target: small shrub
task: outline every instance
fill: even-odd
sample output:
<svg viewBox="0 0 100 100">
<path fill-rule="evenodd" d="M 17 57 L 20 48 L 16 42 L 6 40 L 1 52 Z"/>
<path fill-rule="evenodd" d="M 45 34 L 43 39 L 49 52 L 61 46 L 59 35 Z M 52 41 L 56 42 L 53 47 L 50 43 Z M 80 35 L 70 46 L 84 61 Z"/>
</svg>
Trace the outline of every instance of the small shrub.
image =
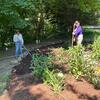
<svg viewBox="0 0 100 100">
<path fill-rule="evenodd" d="M 64 83 L 64 77 L 63 73 L 59 72 L 61 73 L 57 73 L 53 71 L 50 71 L 47 67 L 44 71 L 43 75 L 43 79 L 44 83 L 45 83 L 51 86 L 53 89 L 55 93 L 59 93 L 62 89 L 62 87 Z"/>
<path fill-rule="evenodd" d="M 78 79 L 82 76 L 86 77 L 91 83 L 92 81 L 92 80 L 95 75 L 94 72 L 95 74 L 94 65 L 96 64 L 93 63 L 93 59 L 91 59 L 91 56 L 85 55 L 84 57 L 85 52 L 84 54 L 84 48 L 81 46 L 76 46 L 72 48 L 71 47 L 68 51 L 69 57 L 69 62 L 68 63 L 70 68 L 70 72 L 77 78 L 75 79 Z"/>
<path fill-rule="evenodd" d="M 76 47 L 71 48 L 73 47 L 69 48 L 68 53 L 69 57 L 68 64 L 70 68 L 70 72 L 78 79 L 79 78 L 83 75 L 84 65 L 84 57 L 83 56 L 84 52 L 84 48 L 81 46 L 74 46 Z"/>
<path fill-rule="evenodd" d="M 94 67 L 95 67 L 92 59 L 86 59 L 85 62 L 85 64 L 83 72 L 84 76 L 86 76 L 89 81 L 92 81 L 92 79 L 95 75 Z"/>
<path fill-rule="evenodd" d="M 10 77 L 9 73 L 7 73 L 0 76 L 0 92 L 2 95 L 2 92 L 6 89 L 8 80 L 9 80 L 9 75 Z"/>
<path fill-rule="evenodd" d="M 43 75 L 43 73 L 46 67 L 51 68 L 53 68 L 52 60 L 52 56 L 50 54 L 49 56 L 45 55 L 41 55 L 36 53 L 37 54 L 34 54 L 32 58 L 31 65 L 33 76 L 40 77 L 44 76 Z"/>
<path fill-rule="evenodd" d="M 93 85 L 97 88 L 100 88 L 100 77 L 96 76 L 91 78 L 93 79 L 91 81 Z"/>
<path fill-rule="evenodd" d="M 92 50 L 92 58 L 98 60 L 100 57 L 100 36 L 96 37 L 95 36 L 94 44 L 93 42 L 92 48 L 93 52 Z"/>
<path fill-rule="evenodd" d="M 53 59 L 51 55 L 47 56 L 47 55 L 34 54 L 32 58 L 31 67 L 33 69 L 32 73 L 34 74 L 32 75 L 38 78 L 41 78 L 44 82 L 45 83 L 51 86 L 56 94 L 58 92 L 62 89 L 62 85 L 64 84 L 63 79 L 64 81 L 64 77 L 62 73 L 57 73 L 53 71 L 50 70 L 53 70 L 53 66 L 52 61 Z"/>
</svg>

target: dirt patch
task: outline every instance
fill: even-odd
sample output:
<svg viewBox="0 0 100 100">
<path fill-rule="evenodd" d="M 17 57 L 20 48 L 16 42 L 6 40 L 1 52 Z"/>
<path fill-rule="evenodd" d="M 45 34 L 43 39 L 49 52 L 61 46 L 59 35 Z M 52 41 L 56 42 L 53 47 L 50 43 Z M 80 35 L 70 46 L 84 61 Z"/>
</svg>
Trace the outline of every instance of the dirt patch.
<svg viewBox="0 0 100 100">
<path fill-rule="evenodd" d="M 66 82 L 65 80 L 66 85 L 66 89 L 69 91 L 73 92 L 73 93 L 79 98 L 75 100 L 100 100 L 100 90 L 96 90 L 93 85 L 86 81 L 85 79 L 77 80 L 72 76 L 66 76 Z"/>
<path fill-rule="evenodd" d="M 59 93 L 61 94 L 54 94 L 54 93 L 51 88 L 51 87 L 48 86 L 43 84 L 41 80 L 33 78 L 33 76 L 29 74 L 25 76 L 20 78 L 20 77 L 17 76 L 13 77 L 13 78 L 10 83 L 9 88 L 9 94 L 11 99 L 9 100 L 100 100 L 100 90 L 96 90 L 93 86 L 94 85 L 92 85 L 83 79 L 79 81 L 77 80 L 72 76 L 66 76 L 65 85 L 64 90 Z"/>
</svg>

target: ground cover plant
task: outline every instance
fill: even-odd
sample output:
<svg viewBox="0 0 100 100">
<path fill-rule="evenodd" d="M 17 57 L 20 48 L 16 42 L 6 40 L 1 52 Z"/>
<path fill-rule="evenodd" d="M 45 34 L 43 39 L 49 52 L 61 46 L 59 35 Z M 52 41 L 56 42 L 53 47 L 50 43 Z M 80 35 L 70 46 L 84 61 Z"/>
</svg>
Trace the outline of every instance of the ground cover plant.
<svg viewBox="0 0 100 100">
<path fill-rule="evenodd" d="M 31 67 L 33 71 L 32 72 L 34 76 L 38 77 L 42 77 L 43 75 L 44 70 L 47 68 L 53 68 L 52 60 L 52 56 L 44 55 L 43 55 L 36 53 L 35 55 L 34 53 L 32 59 L 31 63 Z"/>
<path fill-rule="evenodd" d="M 56 93 L 62 90 L 62 87 L 64 83 L 64 77 L 62 73 L 55 72 L 53 69 L 54 66 L 52 62 L 53 62 L 53 57 L 49 55 L 43 55 L 36 53 L 37 54 L 33 54 L 31 67 L 32 69 L 33 76 L 38 77 L 36 78 L 42 79 L 44 83 L 50 85 L 55 93 Z"/>
<path fill-rule="evenodd" d="M 92 54 L 92 58 L 97 60 L 100 59 L 100 36 L 96 36 L 92 45 L 92 51 L 93 49 Z"/>
</svg>

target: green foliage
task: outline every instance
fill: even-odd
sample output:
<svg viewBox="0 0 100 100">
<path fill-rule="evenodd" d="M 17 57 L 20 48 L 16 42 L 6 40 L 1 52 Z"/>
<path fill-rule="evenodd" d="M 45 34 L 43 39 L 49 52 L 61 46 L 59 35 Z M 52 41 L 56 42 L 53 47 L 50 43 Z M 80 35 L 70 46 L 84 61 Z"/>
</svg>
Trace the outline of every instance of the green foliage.
<svg viewBox="0 0 100 100">
<path fill-rule="evenodd" d="M 6 87 L 6 82 L 0 82 L 0 96 L 2 92 L 3 92 Z"/>
<path fill-rule="evenodd" d="M 0 75 L 0 93 L 1 93 L 6 89 L 7 83 L 9 79 L 9 74 L 7 72 L 6 74 Z"/>
<path fill-rule="evenodd" d="M 91 82 L 94 76 L 95 76 L 95 72 L 94 67 L 95 67 L 92 59 L 90 58 L 89 58 L 85 60 L 84 64 L 84 68 L 83 73 L 86 78 L 87 76 L 87 79 Z"/>
<path fill-rule="evenodd" d="M 26 8 L 29 8 L 28 5 L 29 4 L 24 1 L 25 0 L 18 0 L 14 2 L 13 0 L 3 0 L 3 1 L 1 0 L 0 3 L 0 43 L 3 48 L 5 42 L 6 44 L 8 41 L 8 39 L 10 43 L 12 40 L 12 36 L 14 32 L 15 28 L 24 29 L 28 26 L 29 26 L 29 24 L 24 18 L 26 17 L 25 13 L 29 10 Z M 27 3 L 27 6 L 27 7 L 23 5 L 26 5 Z"/>
<path fill-rule="evenodd" d="M 85 79 L 86 79 L 94 85 L 95 87 L 100 88 L 100 77 L 98 76 L 96 76 L 95 71 L 95 60 L 91 58 L 91 53 L 89 54 L 85 54 L 84 48 L 81 46 L 76 46 L 72 48 L 69 48 L 68 52 L 69 56 L 69 61 L 68 62 L 70 69 L 70 71 L 76 78 L 77 79 L 81 78 L 81 76 L 85 77 Z M 97 47 L 96 48 L 99 46 L 97 45 L 96 44 Z"/>
<path fill-rule="evenodd" d="M 44 71 L 47 67 L 51 69 L 52 68 L 53 68 L 52 60 L 52 56 L 41 55 L 36 53 L 37 54 L 33 54 L 32 61 L 31 60 L 31 65 L 33 76 L 40 78 L 42 78 Z"/>
<path fill-rule="evenodd" d="M 68 53 L 69 57 L 68 62 L 68 64 L 70 68 L 70 72 L 75 75 L 75 76 L 77 79 L 81 77 L 83 75 L 84 65 L 84 57 L 83 56 L 84 52 L 84 48 L 81 46 L 77 46 L 69 48 Z"/>
<path fill-rule="evenodd" d="M 98 59 L 96 60 L 100 59 L 100 36 L 97 37 L 96 36 L 93 44 L 92 47 L 93 52 L 92 50 L 92 58 L 94 59 Z"/>
<path fill-rule="evenodd" d="M 37 54 L 38 53 L 34 54 L 32 58 L 31 67 L 33 71 L 32 70 L 33 76 L 34 76 L 40 79 L 43 79 L 44 83 L 48 84 L 49 85 L 53 88 L 54 92 L 57 93 L 62 90 L 62 86 L 64 83 L 64 77 L 62 73 L 60 73 L 62 72 L 58 73 L 54 71 L 51 71 L 53 67 L 52 61 L 52 59 L 53 61 L 52 56 L 49 55 L 49 56 Z"/>
<path fill-rule="evenodd" d="M 62 3 L 62 0 L 15 0 L 17 1 L 11 0 L 1 0 L 0 3 L 0 45 L 2 45 L 3 46 L 7 39 L 8 40 L 10 37 L 10 42 L 15 29 L 18 28 L 24 31 L 25 35 L 26 33 L 26 31 L 31 33 L 32 34 L 31 36 L 35 38 L 33 39 L 39 39 L 43 40 L 45 37 L 45 39 L 52 38 L 59 36 L 66 36 L 67 34 L 68 28 L 71 32 L 71 27 L 73 23 L 76 19 L 80 20 L 82 23 L 83 24 L 96 24 L 96 16 L 99 14 L 97 13 L 100 6 L 99 6 L 100 4 L 98 0 L 87 1 L 85 0 L 78 1 L 78 0 L 71 1 L 69 0 L 64 0 Z M 75 13 L 76 12 L 78 13 Z M 26 20 L 27 19 L 29 20 Z"/>
<path fill-rule="evenodd" d="M 94 78 L 93 76 L 91 81 L 93 85 L 97 88 L 100 88 L 100 76 L 95 76 Z"/>
<path fill-rule="evenodd" d="M 44 71 L 43 76 L 43 80 L 44 82 L 52 87 L 54 92 L 57 93 L 59 93 L 62 89 L 62 87 L 64 83 L 64 77 L 62 73 L 60 72 L 61 73 L 57 73 L 53 71 L 50 71 L 47 67 Z"/>
<path fill-rule="evenodd" d="M 86 29 L 84 27 L 84 41 L 91 42 L 95 41 L 94 40 L 94 37 L 96 33 L 94 32 L 92 31 L 94 30 Z"/>
</svg>

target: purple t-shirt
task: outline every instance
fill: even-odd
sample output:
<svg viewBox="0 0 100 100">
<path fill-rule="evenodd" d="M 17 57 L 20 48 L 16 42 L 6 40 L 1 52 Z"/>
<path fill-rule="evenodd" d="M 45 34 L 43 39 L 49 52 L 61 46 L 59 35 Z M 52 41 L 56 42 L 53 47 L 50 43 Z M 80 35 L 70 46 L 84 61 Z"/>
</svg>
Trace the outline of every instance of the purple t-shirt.
<svg viewBox="0 0 100 100">
<path fill-rule="evenodd" d="M 83 31 L 81 26 L 79 26 L 76 28 L 75 35 L 78 36 L 81 34 L 83 34 Z"/>
</svg>

